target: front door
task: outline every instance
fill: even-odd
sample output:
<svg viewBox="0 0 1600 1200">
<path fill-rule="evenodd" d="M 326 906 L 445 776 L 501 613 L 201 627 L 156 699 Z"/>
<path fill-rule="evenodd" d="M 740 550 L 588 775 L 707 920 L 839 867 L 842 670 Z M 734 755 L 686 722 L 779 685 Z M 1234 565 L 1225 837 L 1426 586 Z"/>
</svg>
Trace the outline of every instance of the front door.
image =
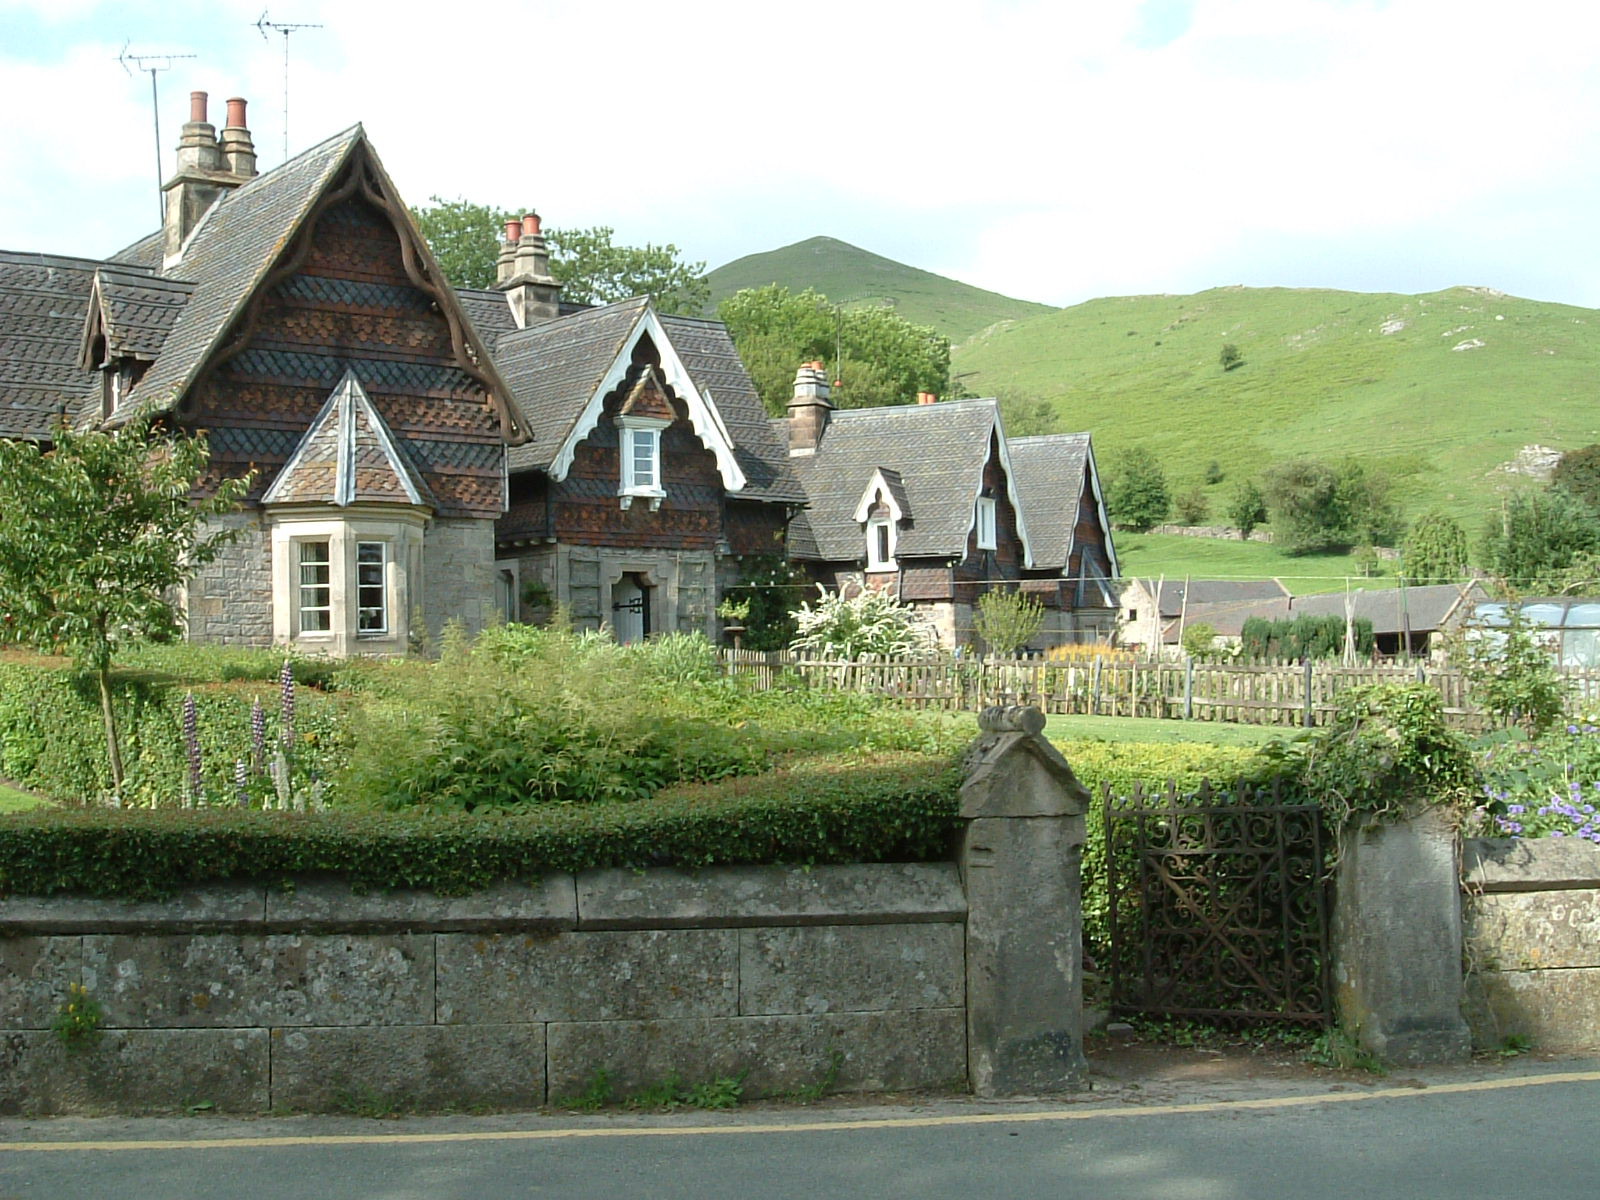
<svg viewBox="0 0 1600 1200">
<path fill-rule="evenodd" d="M 651 588 L 635 573 L 626 573 L 612 588 L 612 623 L 617 641 L 623 645 L 643 641 L 651 632 L 650 610 Z"/>
</svg>

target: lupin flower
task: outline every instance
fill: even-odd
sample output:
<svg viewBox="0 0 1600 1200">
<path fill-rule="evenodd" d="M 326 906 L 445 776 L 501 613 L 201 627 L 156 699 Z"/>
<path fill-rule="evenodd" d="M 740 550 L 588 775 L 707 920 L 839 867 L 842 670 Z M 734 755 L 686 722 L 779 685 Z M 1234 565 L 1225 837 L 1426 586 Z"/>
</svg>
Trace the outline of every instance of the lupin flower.
<svg viewBox="0 0 1600 1200">
<path fill-rule="evenodd" d="M 295 688 L 291 661 L 286 657 L 280 672 L 281 718 L 280 739 L 285 749 L 291 749 L 294 735 L 295 703 Z"/>
<path fill-rule="evenodd" d="M 234 781 L 236 787 L 238 807 L 249 808 L 249 767 L 245 760 L 241 758 L 235 761 Z"/>
<path fill-rule="evenodd" d="M 199 803 L 203 801 L 202 759 L 198 736 L 198 722 L 197 703 L 191 691 L 185 695 L 182 711 L 182 730 L 187 756 L 190 803 Z"/>
<path fill-rule="evenodd" d="M 266 718 L 259 697 L 253 697 L 250 722 L 252 743 L 252 766 L 255 773 L 260 774 L 265 772 L 267 764 L 266 737 Z"/>
</svg>

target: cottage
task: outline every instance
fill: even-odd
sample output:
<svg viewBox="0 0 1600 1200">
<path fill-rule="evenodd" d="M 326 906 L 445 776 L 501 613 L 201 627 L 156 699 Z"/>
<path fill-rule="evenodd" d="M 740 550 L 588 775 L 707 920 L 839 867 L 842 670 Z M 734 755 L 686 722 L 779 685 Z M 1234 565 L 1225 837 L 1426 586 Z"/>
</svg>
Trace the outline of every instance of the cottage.
<svg viewBox="0 0 1600 1200">
<path fill-rule="evenodd" d="M 1161 580 L 1145 578 L 1131 578 L 1122 582 L 1115 637 L 1119 645 L 1155 656 L 1163 646 L 1177 646 L 1184 625 L 1205 622 L 1221 633 L 1235 611 L 1249 615 L 1287 615 L 1290 592 L 1277 580 Z M 1235 637 L 1241 616 L 1231 626 Z"/>
<path fill-rule="evenodd" d="M 830 589 L 869 587 L 886 590 L 923 612 L 946 648 L 973 642 L 973 608 L 982 592 L 995 588 L 1021 589 L 1038 597 L 1049 617 L 1039 639 L 1046 644 L 1105 634 L 1114 609 L 1109 580 L 1116 575 L 1116 561 L 1088 434 L 1007 441 L 994 399 L 937 402 L 928 394 L 911 406 L 835 411 L 820 362 L 800 368 L 787 418 L 773 423 L 810 503 L 791 523 L 788 552 L 819 584 Z"/>
</svg>

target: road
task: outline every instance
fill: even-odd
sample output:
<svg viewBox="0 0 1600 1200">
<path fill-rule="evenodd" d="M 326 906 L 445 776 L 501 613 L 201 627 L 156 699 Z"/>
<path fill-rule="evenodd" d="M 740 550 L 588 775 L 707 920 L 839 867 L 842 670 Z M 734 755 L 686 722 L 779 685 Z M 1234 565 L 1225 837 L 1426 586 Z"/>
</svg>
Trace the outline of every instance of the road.
<svg viewBox="0 0 1600 1200">
<path fill-rule="evenodd" d="M 1511 1195 L 1517 1200 L 1590 1200 L 1600 1192 L 1600 1153 L 1593 1131 L 1600 1063 L 1570 1062 L 1428 1074 L 1403 1080 L 1268 1087 L 1197 1099 L 1164 1096 L 1147 1103 L 1137 1089 L 1067 1101 L 1003 1104 L 964 1100 L 907 1107 L 742 1110 L 732 1114 L 501 1116 L 362 1121 L 349 1118 L 0 1121 L 0 1200 L 94 1196 L 136 1200 L 247 1197 L 251 1200 L 477 1200 L 524 1197 L 677 1200 L 735 1197 L 810 1200 L 837 1196 L 929 1200 L 1159 1197 L 1163 1200 L 1307 1200 L 1370 1195 L 1397 1200 Z"/>
</svg>

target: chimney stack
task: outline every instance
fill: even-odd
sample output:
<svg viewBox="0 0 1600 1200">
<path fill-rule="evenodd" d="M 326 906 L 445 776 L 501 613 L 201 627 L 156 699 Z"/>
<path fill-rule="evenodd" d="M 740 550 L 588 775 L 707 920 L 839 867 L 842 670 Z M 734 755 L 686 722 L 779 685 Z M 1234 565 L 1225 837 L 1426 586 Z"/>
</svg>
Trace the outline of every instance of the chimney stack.
<svg viewBox="0 0 1600 1200">
<path fill-rule="evenodd" d="M 228 101 L 227 125 L 219 136 L 207 117 L 208 95 L 202 91 L 191 92 L 190 120 L 184 124 L 177 152 L 175 173 L 164 185 L 166 212 L 164 231 L 164 266 L 180 260 L 184 242 L 216 200 L 225 192 L 240 186 L 257 175 L 256 157 L 250 133 L 245 124 L 246 101 L 237 97 Z"/>
<path fill-rule="evenodd" d="M 529 211 L 519 223 L 508 221 L 506 225 L 507 240 L 497 264 L 497 289 L 505 292 L 518 328 L 559 316 L 559 292 L 562 285 L 550 275 L 548 249 L 541 231 L 541 217 Z"/>
<path fill-rule="evenodd" d="M 828 379 L 821 362 L 815 360 L 801 365 L 795 378 L 793 397 L 787 406 L 789 451 L 792 457 L 814 454 L 824 436 L 833 406 L 829 398 L 830 390 Z"/>
</svg>

